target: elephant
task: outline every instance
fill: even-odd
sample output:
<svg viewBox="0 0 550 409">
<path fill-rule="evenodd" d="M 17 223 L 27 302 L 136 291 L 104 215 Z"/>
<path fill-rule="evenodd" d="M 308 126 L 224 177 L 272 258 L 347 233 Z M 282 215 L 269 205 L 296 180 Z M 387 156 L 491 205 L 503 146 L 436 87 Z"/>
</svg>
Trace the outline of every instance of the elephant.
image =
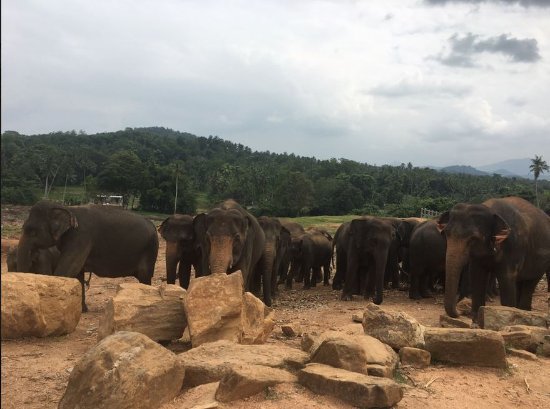
<svg viewBox="0 0 550 409">
<path fill-rule="evenodd" d="M 439 277 L 444 277 L 445 273 L 446 245 L 446 241 L 445 236 L 441 235 L 439 231 L 435 220 L 429 220 L 418 225 L 414 228 L 409 241 L 408 250 L 409 290 L 409 298 L 414 299 L 428 298 L 432 296 L 430 290 L 435 279 Z"/>
<path fill-rule="evenodd" d="M 44 249 L 34 249 L 31 253 L 31 265 L 29 270 L 24 272 L 48 275 L 52 275 L 58 262 L 60 254 L 59 250 L 54 246 Z M 8 272 L 12 272 L 23 271 L 18 268 L 17 257 L 18 246 L 13 246 L 8 251 L 6 260 L 7 264 Z"/>
<path fill-rule="evenodd" d="M 296 222 L 286 221 L 281 221 L 281 223 L 290 234 L 290 239 L 295 239 L 305 233 L 305 230 L 303 226 Z M 287 257 L 282 261 L 278 284 L 286 282 L 289 271 L 292 263 L 291 258 L 290 251 L 287 251 Z M 299 271 L 301 271 L 300 266 L 293 267 Z M 303 277 L 298 278 L 298 280 L 303 281 Z M 297 280 L 296 276 L 293 280 Z M 290 242 L 289 245 L 290 248 Z"/>
<path fill-rule="evenodd" d="M 400 219 L 402 220 L 398 227 L 397 232 L 399 239 L 398 260 L 402 263 L 399 269 L 401 281 L 409 282 L 409 246 L 411 237 L 414 230 L 419 224 L 423 223 L 426 219 L 414 217 Z"/>
<path fill-rule="evenodd" d="M 282 225 L 278 219 L 261 215 L 257 220 L 263 231 L 265 236 L 265 243 L 262 256 L 256 267 L 255 274 L 255 282 L 258 288 L 261 280 L 263 289 L 263 298 L 264 302 L 267 306 L 271 306 L 272 302 L 272 297 L 276 294 L 278 273 L 281 264 L 288 251 L 288 245 L 290 238 L 290 232 Z"/>
<path fill-rule="evenodd" d="M 338 228 L 335 233 L 332 243 L 332 248 L 331 253 L 336 255 L 336 269 L 332 284 L 333 290 L 341 290 L 345 279 L 347 267 L 347 251 L 349 236 L 349 229 L 351 222 L 343 222 Z M 358 284 L 355 288 L 359 288 Z"/>
<path fill-rule="evenodd" d="M 159 246 L 157 231 L 152 223 L 146 219 L 129 211 L 114 206 L 91 205 L 68 207 L 44 200 L 36 203 L 30 210 L 29 215 L 24 223 L 17 253 L 17 268 L 27 272 L 32 267 L 32 254 L 38 249 L 47 249 L 55 245 L 61 254 L 52 275 L 78 278 L 82 285 L 82 309 L 85 313 L 88 309 L 85 302 L 84 279 L 84 271 L 90 271 L 101 277 L 114 277 L 134 276 L 142 283 L 151 284 Z"/>
<path fill-rule="evenodd" d="M 472 322 L 477 323 L 477 314 L 479 307 L 484 305 L 488 282 L 491 272 L 495 274 L 499 285 L 501 305 L 530 310 L 534 290 L 542 275 L 550 269 L 550 217 L 527 201 L 518 197 L 491 198 L 481 204 L 469 204 L 459 203 L 438 218 L 438 228 L 445 234 L 447 241 L 445 295 L 444 301 L 446 313 L 452 317 L 457 317 L 456 302 L 457 286 L 462 268 L 468 263 L 472 292 Z"/>
<path fill-rule="evenodd" d="M 373 287 L 375 292 L 373 300 L 375 304 L 381 304 L 383 300 L 384 275 L 391 246 L 395 239 L 396 234 L 394 226 L 391 220 L 367 216 L 350 221 L 347 243 L 347 261 L 345 281 L 341 300 L 351 300 L 357 284 L 359 281 L 362 295 L 367 299 L 369 290 Z"/>
<path fill-rule="evenodd" d="M 303 276 L 304 283 L 303 288 L 306 289 L 316 286 L 317 278 L 321 276 L 321 267 L 324 274 L 323 279 L 324 285 L 329 285 L 330 275 L 330 266 L 332 255 L 332 237 L 329 235 L 317 230 L 310 230 L 297 237 L 292 237 L 290 251 L 291 253 L 292 267 L 286 281 L 286 288 L 292 288 L 293 277 L 299 270 Z"/>
<path fill-rule="evenodd" d="M 263 254 L 265 243 L 265 235 L 256 218 L 242 207 L 234 199 L 228 199 L 212 209 L 207 213 L 202 213 L 194 217 L 193 226 L 198 239 L 202 257 L 202 273 L 206 275 L 210 274 L 229 273 L 241 270 L 243 277 L 245 291 L 250 291 L 252 284 L 252 277 L 256 266 Z"/>
<path fill-rule="evenodd" d="M 395 289 L 399 288 L 400 281 L 399 252 L 401 245 L 401 239 L 399 231 L 400 228 L 404 223 L 403 219 L 395 217 L 378 217 L 378 219 L 388 222 L 391 226 L 393 231 L 392 240 L 390 244 L 384 275 L 384 284 L 389 287 L 389 283 L 391 282 L 391 287 Z"/>
<path fill-rule="evenodd" d="M 196 244 L 195 234 L 193 222 L 193 216 L 178 214 L 174 214 L 165 219 L 158 228 L 159 233 L 166 241 L 166 271 L 168 284 L 175 284 L 176 278 L 176 269 L 180 287 L 187 289 L 189 285 L 191 273 L 191 265 L 195 270 L 195 276 L 199 278 L 202 274 L 200 249 Z"/>
</svg>

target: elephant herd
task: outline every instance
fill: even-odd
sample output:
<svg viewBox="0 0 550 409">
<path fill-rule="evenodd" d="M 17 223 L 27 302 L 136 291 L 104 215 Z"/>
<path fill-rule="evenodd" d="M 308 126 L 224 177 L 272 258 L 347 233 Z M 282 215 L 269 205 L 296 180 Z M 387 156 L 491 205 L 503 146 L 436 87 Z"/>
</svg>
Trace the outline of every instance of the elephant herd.
<svg viewBox="0 0 550 409">
<path fill-rule="evenodd" d="M 408 280 L 409 298 L 429 297 L 435 281 L 445 284 L 445 309 L 448 315 L 457 317 L 456 304 L 458 298 L 471 294 L 473 319 L 497 280 L 502 304 L 529 310 L 536 285 L 544 274 L 550 272 L 550 217 L 527 201 L 516 197 L 489 200 L 481 204 L 458 204 L 435 219 L 401 218 L 362 216 L 340 225 L 333 237 L 326 230 L 315 228 L 305 229 L 297 223 L 264 216 L 257 218 L 233 200 L 226 200 L 208 211 L 195 216 L 175 214 L 165 219 L 157 229 L 166 242 L 166 275 L 168 284 L 175 284 L 177 278 L 183 288 L 189 287 L 192 266 L 196 276 L 242 271 L 245 291 L 261 292 L 266 305 L 271 305 L 280 283 L 291 289 L 294 281 L 302 282 L 305 290 L 322 281 L 324 285 L 330 285 L 331 265 L 337 266 L 331 287 L 342 291 L 341 300 L 351 300 L 355 294 L 370 298 L 377 304 L 382 303 L 384 286 L 390 283 L 395 289 Z M 151 284 L 159 246 L 157 231 L 151 222 L 140 216 L 118 208 L 94 205 L 67 207 L 42 200 L 32 207 L 25 223 L 17 250 L 8 255 L 8 270 L 33 272 L 79 278 L 83 287 L 82 309 L 87 310 L 84 297 L 84 272 L 91 272 L 102 277 L 134 276 L 142 283 Z"/>
</svg>

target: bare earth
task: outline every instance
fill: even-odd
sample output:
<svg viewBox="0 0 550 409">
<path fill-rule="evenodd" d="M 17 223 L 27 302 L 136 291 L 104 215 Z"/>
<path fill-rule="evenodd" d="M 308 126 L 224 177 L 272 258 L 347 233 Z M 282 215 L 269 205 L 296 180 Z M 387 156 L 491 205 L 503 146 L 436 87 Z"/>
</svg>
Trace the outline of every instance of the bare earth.
<svg viewBox="0 0 550 409">
<path fill-rule="evenodd" d="M 75 332 L 66 336 L 42 339 L 36 338 L 1 342 L 1 408 L 56 408 L 64 392 L 70 372 L 83 353 L 96 344 L 98 322 L 107 300 L 115 294 L 117 283 L 136 281 L 132 278 L 108 279 L 93 276 L 90 287 L 86 295 L 90 312 L 83 314 Z M 550 358 L 539 358 L 537 362 L 509 356 L 509 368 L 505 370 L 443 365 L 438 364 L 422 370 L 406 368 L 401 370 L 397 380 L 405 385 L 404 399 L 395 407 L 402 408 L 443 408 L 448 409 L 469 407 L 490 408 L 550 408 Z M 351 302 L 339 301 L 339 292 L 322 286 L 304 292 L 297 283 L 293 291 L 282 290 L 281 295 L 274 303 L 278 323 L 268 342 L 287 345 L 299 348 L 301 338 L 285 338 L 279 325 L 298 322 L 304 332 L 319 332 L 352 324 L 351 315 L 363 312 L 364 301 L 357 299 Z M 220 408 L 250 409 L 255 408 L 350 408 L 353 407 L 331 397 L 317 395 L 298 385 L 280 385 L 248 399 L 227 404 L 219 404 Z M 390 290 L 385 293 L 383 307 L 390 310 L 407 312 L 425 325 L 438 326 L 439 317 L 443 312 L 442 295 L 419 301 L 409 300 L 406 291 Z M 2 207 L 2 274 L 6 272 L 5 251 L 6 239 L 17 239 L 19 222 L 13 213 L 25 213 L 25 208 L 9 209 Z M 534 310 L 548 312 L 548 295 L 545 281 L 540 282 L 536 291 L 533 304 Z M 153 284 L 158 285 L 165 280 L 164 240 L 160 240 L 161 244 Z M 184 408 L 195 397 L 186 395 L 184 390 L 173 402 L 164 405 L 163 409 Z M 167 347 L 177 354 L 191 347 L 184 342 L 174 342 Z"/>
</svg>

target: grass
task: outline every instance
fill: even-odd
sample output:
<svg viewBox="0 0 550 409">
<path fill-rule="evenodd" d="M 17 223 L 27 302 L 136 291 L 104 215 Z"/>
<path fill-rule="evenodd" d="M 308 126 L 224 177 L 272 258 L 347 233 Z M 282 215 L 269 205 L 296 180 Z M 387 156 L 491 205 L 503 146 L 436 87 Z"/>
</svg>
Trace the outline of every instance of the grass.
<svg viewBox="0 0 550 409">
<path fill-rule="evenodd" d="M 355 215 L 342 215 L 340 216 L 310 216 L 306 217 L 286 218 L 280 218 L 280 220 L 285 221 L 292 221 L 301 224 L 305 228 L 312 227 L 325 228 L 329 233 L 334 234 L 340 224 L 351 220 L 360 216 Z"/>
</svg>

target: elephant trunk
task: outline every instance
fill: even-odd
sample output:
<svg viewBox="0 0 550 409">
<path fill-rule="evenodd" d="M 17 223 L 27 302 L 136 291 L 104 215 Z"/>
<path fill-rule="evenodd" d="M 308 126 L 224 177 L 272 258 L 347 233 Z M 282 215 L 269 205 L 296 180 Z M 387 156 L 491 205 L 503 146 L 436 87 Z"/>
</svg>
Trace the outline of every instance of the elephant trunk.
<svg viewBox="0 0 550 409">
<path fill-rule="evenodd" d="M 373 301 L 376 305 L 380 305 L 383 301 L 383 294 L 385 273 L 388 261 L 388 257 L 389 251 L 377 251 L 374 258 L 375 264 L 375 293 Z"/>
<path fill-rule="evenodd" d="M 29 241 L 23 237 L 19 241 L 17 252 L 17 271 L 22 272 L 31 272 L 32 262 L 32 255 L 33 247 Z"/>
<path fill-rule="evenodd" d="M 461 274 L 462 271 L 468 260 L 466 240 L 447 240 L 446 261 L 445 296 L 444 299 L 445 311 L 450 317 L 457 318 L 458 314 L 456 308 L 458 286 Z"/>
<path fill-rule="evenodd" d="M 275 253 L 276 255 L 275 243 L 266 242 L 264 249 L 263 256 L 264 263 L 261 266 L 262 271 L 261 272 L 262 276 L 263 296 L 264 302 L 267 306 L 271 306 L 271 297 L 273 289 L 272 287 L 273 283 L 273 276 L 277 274 L 275 270 Z"/>
<path fill-rule="evenodd" d="M 178 261 L 178 243 L 174 241 L 166 241 L 166 264 L 167 284 L 175 284 L 176 278 L 176 272 Z"/>
<path fill-rule="evenodd" d="M 233 243 L 231 237 L 221 237 L 212 239 L 210 246 L 210 254 L 209 259 L 210 269 L 212 274 L 226 274 L 230 269 L 233 265 L 233 260 L 232 253 Z"/>
</svg>

